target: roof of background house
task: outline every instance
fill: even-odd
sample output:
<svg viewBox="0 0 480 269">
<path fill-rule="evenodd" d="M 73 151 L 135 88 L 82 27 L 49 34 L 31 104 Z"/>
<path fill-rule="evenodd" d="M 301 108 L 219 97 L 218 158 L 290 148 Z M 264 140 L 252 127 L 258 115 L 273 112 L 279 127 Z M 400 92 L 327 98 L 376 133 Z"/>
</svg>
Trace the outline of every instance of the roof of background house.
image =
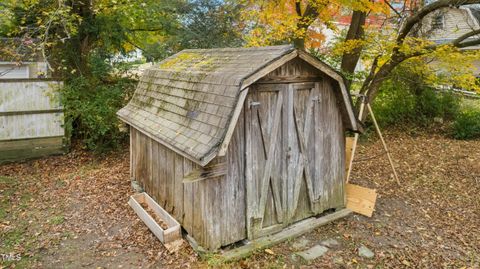
<svg viewBox="0 0 480 269">
<path fill-rule="evenodd" d="M 480 25 L 480 7 L 471 7 L 470 10 L 473 16 L 477 21 Z"/>
<path fill-rule="evenodd" d="M 346 113 L 347 128 L 358 130 L 357 124 L 350 98 L 341 76 L 327 65 L 306 53 L 295 49 L 291 46 L 271 46 L 273 47 L 209 49 L 184 50 L 168 58 L 144 72 L 133 97 L 129 104 L 116 113 L 122 120 L 180 154 L 202 165 L 208 164 L 221 150 L 225 150 L 230 138 L 228 134 L 233 132 L 247 92 L 246 88 L 260 78 L 294 58 L 299 57 L 337 81 Z"/>
</svg>

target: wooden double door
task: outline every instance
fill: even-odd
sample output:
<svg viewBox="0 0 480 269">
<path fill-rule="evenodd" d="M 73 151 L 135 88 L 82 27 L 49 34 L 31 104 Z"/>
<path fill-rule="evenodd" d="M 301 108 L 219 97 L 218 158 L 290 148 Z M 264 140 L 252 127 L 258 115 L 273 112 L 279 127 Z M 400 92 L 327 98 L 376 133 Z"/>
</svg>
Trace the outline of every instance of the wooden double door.
<svg viewBox="0 0 480 269">
<path fill-rule="evenodd" d="M 247 215 L 248 238 L 252 239 L 276 232 L 295 222 L 321 213 L 328 209 L 344 207 L 344 130 L 338 101 L 329 83 L 321 82 L 312 83 L 276 84 L 257 84 L 252 87 L 245 103 L 246 165 Z"/>
</svg>

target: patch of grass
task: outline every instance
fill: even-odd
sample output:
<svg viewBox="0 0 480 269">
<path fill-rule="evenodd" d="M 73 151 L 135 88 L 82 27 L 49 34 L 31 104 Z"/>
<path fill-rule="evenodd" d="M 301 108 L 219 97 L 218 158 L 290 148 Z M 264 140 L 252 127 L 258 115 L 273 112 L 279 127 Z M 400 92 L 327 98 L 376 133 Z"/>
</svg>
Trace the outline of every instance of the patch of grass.
<svg viewBox="0 0 480 269">
<path fill-rule="evenodd" d="M 66 184 L 65 180 L 59 179 L 55 182 L 55 187 L 60 188 L 65 187 L 66 185 Z"/>
<path fill-rule="evenodd" d="M 11 196 L 15 193 L 16 189 L 16 184 L 15 179 L 7 177 L 1 176 L 0 177 L 0 219 L 3 220 L 7 219 L 7 218 L 9 214 L 8 213 L 10 210 L 10 204 L 9 200 Z"/>
<path fill-rule="evenodd" d="M 2 176 L 0 176 L 0 184 L 8 184 L 12 183 L 12 181 L 13 179 L 8 177 Z"/>
<path fill-rule="evenodd" d="M 13 250 L 14 247 L 18 245 L 23 241 L 24 241 L 24 235 L 25 229 L 23 228 L 17 228 L 2 234 L 2 248 L 6 250 L 7 252 Z"/>
<path fill-rule="evenodd" d="M 58 225 L 62 224 L 65 220 L 64 216 L 58 215 L 60 216 L 55 216 L 50 219 L 49 222 L 54 225 Z"/>
<path fill-rule="evenodd" d="M 63 239 L 67 239 L 72 238 L 74 237 L 74 233 L 70 231 L 65 231 L 64 233 L 63 231 L 62 237 Z"/>
<path fill-rule="evenodd" d="M 24 256 L 17 256 L 20 254 L 14 254 L 11 258 L 13 259 L 11 260 L 4 260 L 2 264 L 1 263 L 2 268 L 29 268 L 32 259 L 30 257 Z"/>
<path fill-rule="evenodd" d="M 201 255 L 201 257 L 204 261 L 206 261 L 209 267 L 219 267 L 224 264 L 225 264 L 225 262 L 223 258 L 217 254 L 211 253 L 208 253 Z"/>
<path fill-rule="evenodd" d="M 11 256 L 6 257 L 0 264 L 5 267 L 0 268 L 29 268 L 32 261 L 38 257 L 31 254 L 35 246 L 35 238 L 28 236 L 27 231 L 28 224 L 25 220 L 15 224 L 16 228 L 0 234 L 1 239 L 0 244 L 0 254 L 10 254 Z M 22 248 L 21 252 L 17 251 Z"/>
<path fill-rule="evenodd" d="M 22 195 L 20 199 L 20 206 L 18 206 L 22 209 L 26 209 L 28 208 L 30 203 L 33 196 L 31 194 L 27 193 Z"/>
</svg>

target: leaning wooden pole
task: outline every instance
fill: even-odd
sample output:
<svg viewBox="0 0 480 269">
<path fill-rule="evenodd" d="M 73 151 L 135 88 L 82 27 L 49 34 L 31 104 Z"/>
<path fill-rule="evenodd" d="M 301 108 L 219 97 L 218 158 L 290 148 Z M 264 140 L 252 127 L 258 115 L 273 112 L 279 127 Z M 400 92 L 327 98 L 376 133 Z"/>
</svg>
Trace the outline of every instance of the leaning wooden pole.
<svg viewBox="0 0 480 269">
<path fill-rule="evenodd" d="M 350 182 L 349 181 L 353 165 L 353 161 L 359 136 L 359 134 L 355 132 L 354 139 L 352 146 L 352 150 L 351 155 L 349 162 L 348 171 L 347 169 L 346 183 Z M 365 98 L 364 96 L 360 96 L 358 97 L 363 99 L 362 100 L 360 106 L 359 119 L 361 119 L 362 118 L 365 105 Z"/>
<path fill-rule="evenodd" d="M 398 176 L 395 169 L 390 153 L 384 140 L 378 124 L 375 117 L 373 113 L 373 111 L 369 103 L 366 103 L 367 107 L 370 114 L 375 127 L 378 134 L 382 143 L 387 156 L 390 164 L 396 181 L 399 186 L 400 184 L 400 180 L 399 182 Z M 353 156 L 352 154 L 352 158 L 353 160 Z"/>
</svg>

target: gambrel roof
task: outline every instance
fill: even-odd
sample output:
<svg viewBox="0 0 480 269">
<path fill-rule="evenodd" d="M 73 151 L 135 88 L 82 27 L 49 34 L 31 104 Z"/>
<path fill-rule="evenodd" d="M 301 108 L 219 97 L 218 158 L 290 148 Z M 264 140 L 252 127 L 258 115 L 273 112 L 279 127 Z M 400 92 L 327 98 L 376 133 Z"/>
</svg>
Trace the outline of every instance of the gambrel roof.
<svg viewBox="0 0 480 269">
<path fill-rule="evenodd" d="M 341 92 L 344 116 L 347 128 L 357 132 L 358 127 L 355 115 L 352 108 L 350 96 L 347 91 L 342 77 L 327 65 L 306 53 L 295 49 L 291 46 L 270 46 L 272 47 L 246 48 L 205 49 L 184 50 L 168 58 L 144 72 L 132 99 L 128 104 L 117 113 L 120 119 L 178 153 L 203 166 L 207 164 L 216 156 L 224 155 L 250 85 L 270 72 L 291 60 L 298 57 L 320 70 L 328 76 L 337 81 Z"/>
</svg>

